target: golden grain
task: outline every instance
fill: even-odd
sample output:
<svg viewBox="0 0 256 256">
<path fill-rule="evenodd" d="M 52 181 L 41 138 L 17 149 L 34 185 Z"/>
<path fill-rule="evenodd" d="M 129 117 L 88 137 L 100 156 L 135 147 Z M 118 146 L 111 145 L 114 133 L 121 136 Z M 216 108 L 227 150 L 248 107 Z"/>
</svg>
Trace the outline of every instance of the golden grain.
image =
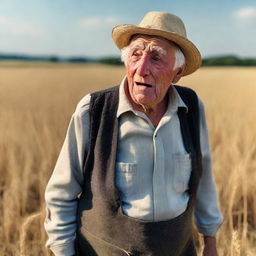
<svg viewBox="0 0 256 256">
<path fill-rule="evenodd" d="M 45 256 L 51 253 L 43 247 L 46 237 L 43 227 L 44 190 L 53 168 L 63 141 L 70 117 L 80 99 L 89 92 L 119 84 L 125 70 L 121 67 L 113 67 L 89 65 L 39 65 L 35 66 L 15 64 L 0 64 L 0 157 L 0 255 L 40 255 Z M 203 68 L 194 74 L 183 78 L 180 84 L 188 86 L 196 90 L 205 103 L 212 150 L 214 172 L 220 199 L 220 204 L 224 217 L 224 222 L 218 236 L 219 256 L 255 255 L 256 231 L 256 171 L 256 125 L 255 121 L 256 107 L 254 100 L 256 93 L 256 68 Z"/>
</svg>

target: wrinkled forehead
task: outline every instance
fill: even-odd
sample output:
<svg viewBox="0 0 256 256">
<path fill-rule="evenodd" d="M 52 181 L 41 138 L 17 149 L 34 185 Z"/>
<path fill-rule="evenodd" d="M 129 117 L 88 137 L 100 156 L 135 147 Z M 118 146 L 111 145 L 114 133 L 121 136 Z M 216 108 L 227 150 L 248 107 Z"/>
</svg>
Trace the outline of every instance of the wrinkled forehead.
<svg viewBox="0 0 256 256">
<path fill-rule="evenodd" d="M 144 35 L 135 35 L 131 37 L 129 45 L 131 49 L 147 49 L 152 50 L 161 49 L 165 51 L 174 50 L 176 47 L 176 45 L 170 41 L 161 37 Z"/>
</svg>

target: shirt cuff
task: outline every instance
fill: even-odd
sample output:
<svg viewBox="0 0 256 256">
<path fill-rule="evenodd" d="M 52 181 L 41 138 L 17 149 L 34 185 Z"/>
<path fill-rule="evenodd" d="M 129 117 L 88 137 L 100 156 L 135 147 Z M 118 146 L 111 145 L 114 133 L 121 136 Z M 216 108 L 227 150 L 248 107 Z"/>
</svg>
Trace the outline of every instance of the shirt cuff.
<svg viewBox="0 0 256 256">
<path fill-rule="evenodd" d="M 222 223 L 218 224 L 206 225 L 198 227 L 197 227 L 199 232 L 206 236 L 216 236 L 216 234 Z"/>
<path fill-rule="evenodd" d="M 70 256 L 75 255 L 75 248 L 74 243 L 73 241 L 69 243 L 59 244 L 61 245 L 51 246 L 50 248 L 52 252 L 53 252 L 55 256 Z"/>
</svg>

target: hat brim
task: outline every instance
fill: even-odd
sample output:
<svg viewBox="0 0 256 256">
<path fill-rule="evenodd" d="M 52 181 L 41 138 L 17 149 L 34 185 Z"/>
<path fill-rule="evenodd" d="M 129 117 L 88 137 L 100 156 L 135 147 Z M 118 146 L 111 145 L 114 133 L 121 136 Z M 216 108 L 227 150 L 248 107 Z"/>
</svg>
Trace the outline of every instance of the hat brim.
<svg viewBox="0 0 256 256">
<path fill-rule="evenodd" d="M 179 35 L 175 33 L 162 31 L 157 29 L 147 28 L 140 27 L 129 24 L 125 24 L 123 25 L 119 25 L 114 27 L 112 31 L 112 37 L 115 43 L 119 49 L 121 49 L 129 44 L 131 36 L 137 34 L 156 36 L 162 37 L 173 42 L 179 46 L 183 53 L 186 59 L 186 68 L 184 74 L 184 76 L 188 75 L 196 71 L 201 65 L 201 55 L 199 51 L 195 45 L 190 41 L 186 38 Z"/>
</svg>

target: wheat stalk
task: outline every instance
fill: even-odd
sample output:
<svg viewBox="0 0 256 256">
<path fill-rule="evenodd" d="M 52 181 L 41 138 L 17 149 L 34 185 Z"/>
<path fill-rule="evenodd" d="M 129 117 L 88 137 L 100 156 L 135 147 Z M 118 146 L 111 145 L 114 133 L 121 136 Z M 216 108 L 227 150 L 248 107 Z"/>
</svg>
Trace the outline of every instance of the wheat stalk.
<svg viewBox="0 0 256 256">
<path fill-rule="evenodd" d="M 20 237 L 20 252 L 21 256 L 27 256 L 26 252 L 28 251 L 27 248 L 29 248 L 30 238 L 29 236 L 31 231 L 31 227 L 35 224 L 41 223 L 40 222 L 41 216 L 41 212 L 37 212 L 26 217 L 24 221 L 21 226 Z"/>
</svg>

